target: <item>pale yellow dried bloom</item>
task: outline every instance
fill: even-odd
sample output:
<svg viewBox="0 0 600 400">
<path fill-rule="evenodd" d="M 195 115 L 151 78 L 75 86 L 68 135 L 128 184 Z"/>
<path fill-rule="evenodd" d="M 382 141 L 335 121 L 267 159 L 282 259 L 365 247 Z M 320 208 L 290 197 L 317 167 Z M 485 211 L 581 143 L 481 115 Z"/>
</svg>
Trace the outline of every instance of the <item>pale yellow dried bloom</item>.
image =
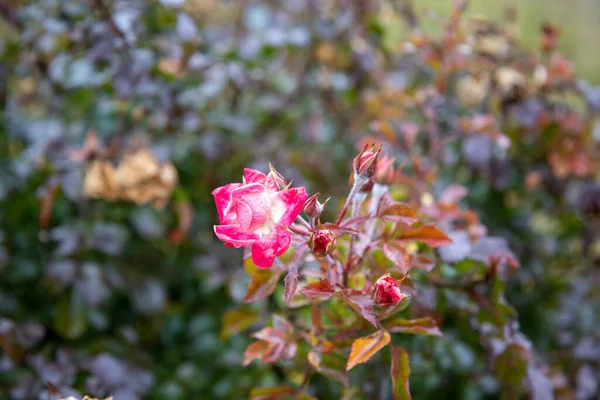
<svg viewBox="0 0 600 400">
<path fill-rule="evenodd" d="M 109 200 L 113 200 L 117 199 L 119 189 L 115 169 L 109 162 L 101 160 L 94 160 L 89 166 L 86 172 L 83 185 L 83 192 L 85 196 L 96 198 L 103 198 Z"/>
<path fill-rule="evenodd" d="M 117 169 L 117 181 L 121 187 L 129 187 L 134 186 L 154 177 L 159 171 L 159 164 L 148 150 L 139 150 L 133 153 L 127 154 L 122 160 Z"/>
</svg>

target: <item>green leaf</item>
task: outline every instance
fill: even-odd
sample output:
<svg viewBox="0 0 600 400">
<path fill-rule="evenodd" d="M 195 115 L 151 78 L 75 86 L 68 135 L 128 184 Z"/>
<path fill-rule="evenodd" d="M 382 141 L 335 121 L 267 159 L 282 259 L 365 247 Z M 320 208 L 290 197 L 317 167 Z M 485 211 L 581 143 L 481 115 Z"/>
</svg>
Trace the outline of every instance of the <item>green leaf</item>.
<svg viewBox="0 0 600 400">
<path fill-rule="evenodd" d="M 355 387 L 348 387 L 343 390 L 342 393 L 340 400 L 353 400 L 362 399 L 361 395 L 361 391 L 359 388 Z"/>
<path fill-rule="evenodd" d="M 85 306 L 81 298 L 71 293 L 71 295 L 62 297 L 56 306 L 54 318 L 54 329 L 62 336 L 69 339 L 75 339 L 81 337 L 85 332 L 87 328 L 87 319 Z"/>
<path fill-rule="evenodd" d="M 228 310 L 224 315 L 222 319 L 222 326 L 220 334 L 221 340 L 225 340 L 232 335 L 236 334 L 250 327 L 258 318 L 258 314 L 255 310 L 248 306 L 242 306 L 240 307 Z"/>
<path fill-rule="evenodd" d="M 302 392 L 298 395 L 297 399 L 300 400 L 319 400 L 315 397 L 307 394 L 308 393 Z"/>
<path fill-rule="evenodd" d="M 492 288 L 492 303 L 494 307 L 493 311 L 496 321 L 498 325 L 503 325 L 507 323 L 510 318 L 515 318 L 517 315 L 517 313 L 513 306 L 509 304 L 506 300 L 504 296 L 505 290 L 505 283 L 500 279 L 495 279 Z"/>
<path fill-rule="evenodd" d="M 381 311 L 380 316 L 380 320 L 384 320 L 390 318 L 400 312 L 408 308 L 412 300 L 412 296 L 406 295 L 398 304 L 394 305 L 385 306 Z"/>
<path fill-rule="evenodd" d="M 412 400 L 409 387 L 409 380 L 410 370 L 408 353 L 403 348 L 391 346 L 391 374 L 393 389 L 393 396 L 394 400 Z"/>
<path fill-rule="evenodd" d="M 401 318 L 397 318 L 389 321 L 384 324 L 390 332 L 399 333 L 404 333 L 424 335 L 442 336 L 442 333 L 439 329 L 435 320 L 429 317 L 410 320 Z"/>
<path fill-rule="evenodd" d="M 311 351 L 308 355 L 308 362 L 321 374 L 342 383 L 345 387 L 349 384 L 347 371 L 346 370 L 346 363 L 345 359 L 334 354 L 328 353 L 322 354 L 316 351 Z"/>
<path fill-rule="evenodd" d="M 242 366 L 247 366 L 251 363 L 256 359 L 261 358 L 270 348 L 269 342 L 263 340 L 259 340 L 250 344 L 246 349 L 244 353 L 243 358 Z"/>
<path fill-rule="evenodd" d="M 278 386 L 274 387 L 260 388 L 255 388 L 251 389 L 249 399 L 252 400 L 272 400 L 283 399 L 294 395 L 295 391 L 292 387 L 288 386 Z"/>
<path fill-rule="evenodd" d="M 509 387 L 514 391 L 521 391 L 523 388 L 523 384 L 527 371 L 530 356 L 530 352 L 519 344 L 514 343 L 507 346 L 503 352 L 497 357 L 494 363 L 495 374 L 499 381 L 505 386 Z"/>
</svg>

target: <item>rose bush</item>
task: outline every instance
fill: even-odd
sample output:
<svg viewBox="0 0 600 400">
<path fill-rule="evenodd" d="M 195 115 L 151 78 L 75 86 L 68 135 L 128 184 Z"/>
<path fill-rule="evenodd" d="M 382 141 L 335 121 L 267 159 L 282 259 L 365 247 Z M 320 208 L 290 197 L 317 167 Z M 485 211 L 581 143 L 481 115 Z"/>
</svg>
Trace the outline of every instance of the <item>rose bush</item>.
<svg viewBox="0 0 600 400">
<path fill-rule="evenodd" d="M 442 332 L 434 316 L 432 308 L 422 307 L 414 319 L 397 315 L 408 309 L 412 299 L 419 310 L 419 287 L 423 285 L 463 287 L 461 283 L 442 280 L 433 248 L 440 248 L 440 257 L 458 261 L 479 259 L 482 263 L 468 272 L 466 285 L 477 286 L 490 278 L 500 284 L 518 264 L 508 247 L 493 244 L 500 239 L 487 237 L 485 229 L 472 214 L 463 231 L 456 228 L 454 237 L 470 231 L 475 251 L 456 250 L 454 246 L 465 246 L 455 242 L 430 221 L 435 218 L 449 228 L 452 222 L 471 212 L 463 210 L 456 204 L 465 193 L 461 187 L 449 187 L 440 196 L 439 203 L 423 199 L 409 203 L 393 200 L 394 178 L 390 185 L 374 182 L 381 148 L 375 152 L 366 145 L 352 161 L 351 188 L 335 222 L 327 222 L 320 218 L 325 206 L 317 201 L 318 195 L 311 196 L 304 204 L 295 201 L 288 204 L 280 203 L 296 220 L 287 219 L 289 240 L 296 243 L 289 257 L 281 258 L 269 272 L 252 266 L 265 259 L 253 251 L 245 263 L 250 276 L 244 299 L 246 303 L 255 302 L 273 294 L 282 273 L 286 273 L 283 298 L 287 306 L 286 318 L 276 314 L 272 315 L 272 327 L 266 327 L 251 335 L 258 340 L 245 348 L 243 365 L 248 365 L 257 359 L 266 364 L 292 360 L 297 364 L 307 366 L 301 385 L 253 389 L 251 397 L 269 396 L 278 398 L 292 395 L 310 397 L 303 389 L 315 371 L 349 386 L 348 371 L 368 361 L 388 346 L 391 354 L 391 376 L 395 399 L 410 398 L 408 352 L 393 343 L 392 333 L 406 333 L 441 336 Z M 240 229 L 240 209 L 255 209 L 258 217 L 244 216 L 246 229 L 260 229 L 272 214 L 267 193 L 277 193 L 277 184 L 268 178 L 282 176 L 272 168 L 269 176 L 246 169 L 244 184 L 232 184 L 219 188 L 214 192 L 220 219 Z M 505 336 L 502 326 L 513 318 L 507 314 L 490 332 L 496 331 L 500 343 L 512 344 L 513 338 Z M 384 173 L 395 177 L 402 172 L 395 169 L 390 157 L 382 157 Z M 426 187 L 426 183 L 417 178 L 406 188 L 416 191 Z M 479 305 L 490 312 L 499 312 L 495 305 Z M 407 288 L 406 294 L 402 292 L 396 278 L 401 279 Z M 220 239 L 231 240 L 215 227 L 215 232 Z M 343 316 L 345 307 L 357 314 Z M 305 189 L 301 187 L 299 198 L 306 199 Z M 278 250 L 269 254 L 281 255 L 276 242 L 271 244 Z M 241 240 L 232 244 L 241 246 L 251 244 Z M 310 309 L 308 321 L 303 314 L 303 309 Z M 258 176 L 259 185 L 252 183 L 254 174 Z M 308 221 L 298 213 L 303 207 Z M 529 368 L 537 370 L 533 360 Z M 502 298 L 502 290 L 494 295 Z"/>
<path fill-rule="evenodd" d="M 235 2 L 183 0 L 0 1 L 0 399 L 47 399 L 49 382 L 59 387 L 60 398 L 84 394 L 117 399 L 212 399 L 269 398 L 370 399 L 413 398 L 591 400 L 599 396 L 597 264 L 600 260 L 598 213 L 598 88 L 580 79 L 581 68 L 559 53 L 577 36 L 546 23 L 540 30 L 539 49 L 523 46 L 514 11 L 498 22 L 472 17 L 461 1 L 448 16 L 421 13 L 421 2 L 378 0 L 334 2 L 301 0 Z M 277 240 L 262 248 L 256 264 L 252 259 L 252 244 L 229 249 L 214 233 L 214 225 L 222 226 L 211 190 L 238 181 L 244 167 L 267 172 L 270 159 L 282 174 L 266 173 L 277 182 L 227 201 L 236 234 L 264 238 L 263 232 L 288 232 L 292 244 L 266 268 L 257 265 L 280 250 Z M 314 194 L 291 224 L 275 223 L 271 197 L 287 188 L 282 175 Z M 399 284 L 402 298 L 396 305 L 377 304 L 376 283 L 387 274 Z"/>
</svg>

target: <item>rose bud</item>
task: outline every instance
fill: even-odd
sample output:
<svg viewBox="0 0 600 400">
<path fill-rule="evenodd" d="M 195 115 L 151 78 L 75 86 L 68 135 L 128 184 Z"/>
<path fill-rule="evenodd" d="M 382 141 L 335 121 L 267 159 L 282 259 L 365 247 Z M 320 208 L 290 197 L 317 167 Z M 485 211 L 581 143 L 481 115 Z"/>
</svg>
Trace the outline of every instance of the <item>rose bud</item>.
<svg viewBox="0 0 600 400">
<path fill-rule="evenodd" d="M 321 193 L 317 193 L 312 196 L 305 202 L 303 210 L 305 214 L 310 220 L 315 220 L 313 219 L 319 218 L 326 204 L 329 200 L 329 198 L 323 203 L 318 202 L 318 197 Z"/>
<path fill-rule="evenodd" d="M 287 185 L 287 183 L 284 177 L 277 171 L 276 171 L 274 167 L 269 163 L 269 167 L 270 171 L 268 175 L 268 177 L 272 178 L 274 182 L 275 182 L 278 189 L 281 190 L 285 189 Z"/>
<path fill-rule="evenodd" d="M 397 305 L 400 301 L 406 297 L 401 291 L 398 285 L 397 281 L 388 274 L 386 274 L 378 279 L 375 284 L 374 289 L 374 299 L 377 304 L 386 305 Z"/>
<path fill-rule="evenodd" d="M 377 169 L 377 163 L 378 157 L 381 149 L 380 147 L 376 153 L 372 151 L 373 146 L 370 150 L 367 150 L 368 145 L 366 145 L 361 152 L 357 155 L 353 161 L 353 167 L 355 178 L 360 177 L 366 179 L 368 179 L 374 176 Z"/>
<path fill-rule="evenodd" d="M 378 160 L 375 175 L 375 182 L 379 184 L 385 185 L 389 185 L 393 182 L 394 178 L 394 163 L 395 159 L 383 156 Z"/>
<path fill-rule="evenodd" d="M 313 232 L 309 239 L 308 245 L 314 255 L 318 257 L 323 257 L 329 254 L 335 250 L 337 243 L 335 234 L 329 230 L 325 229 L 318 229 Z"/>
</svg>

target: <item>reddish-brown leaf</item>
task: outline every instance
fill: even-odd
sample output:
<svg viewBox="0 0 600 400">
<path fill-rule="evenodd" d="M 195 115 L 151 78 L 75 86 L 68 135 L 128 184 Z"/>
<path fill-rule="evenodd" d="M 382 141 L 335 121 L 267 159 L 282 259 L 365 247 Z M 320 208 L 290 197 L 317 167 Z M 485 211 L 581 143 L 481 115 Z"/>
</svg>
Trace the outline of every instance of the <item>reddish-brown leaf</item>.
<svg viewBox="0 0 600 400">
<path fill-rule="evenodd" d="M 0 326 L 0 347 L 8 356 L 13 361 L 19 363 L 23 362 L 27 354 L 23 346 L 19 343 L 15 329 L 14 323 L 10 321 L 0 317 L 1 328 Z"/>
<path fill-rule="evenodd" d="M 289 303 L 296 292 L 298 284 L 298 265 L 295 261 L 290 267 L 289 271 L 284 280 L 285 290 L 284 299 L 287 305 Z"/>
<path fill-rule="evenodd" d="M 323 279 L 309 284 L 299 291 L 305 296 L 311 298 L 320 298 L 327 299 L 335 294 L 335 289 L 331 283 L 328 279 Z"/>
<path fill-rule="evenodd" d="M 422 269 L 428 272 L 432 270 L 435 266 L 435 260 L 428 256 L 423 254 L 414 254 L 412 255 L 411 256 L 411 266 L 417 268 Z"/>
<path fill-rule="evenodd" d="M 242 302 L 247 303 L 254 302 L 268 296 L 273 293 L 281 274 L 281 270 L 273 268 L 266 269 L 257 269 L 252 273 L 245 297 Z"/>
<path fill-rule="evenodd" d="M 58 182 L 51 183 L 51 185 L 47 192 L 47 193 L 42 202 L 40 214 L 40 226 L 44 231 L 48 227 L 52 213 L 57 193 L 58 193 L 59 186 Z"/>
<path fill-rule="evenodd" d="M 418 217 L 413 209 L 410 205 L 402 203 L 395 203 L 383 210 L 380 214 L 380 216 L 382 219 L 394 222 L 401 222 L 408 225 L 411 225 L 418 221 Z"/>
<path fill-rule="evenodd" d="M 272 314 L 272 322 L 273 328 L 279 332 L 286 337 L 292 334 L 294 330 L 294 325 L 291 323 L 286 319 L 276 314 Z"/>
<path fill-rule="evenodd" d="M 406 251 L 402 243 L 394 242 L 385 242 L 383 246 L 383 251 L 386 257 L 391 261 L 392 261 L 402 274 L 405 275 L 409 272 L 411 266 L 410 261 L 410 255 Z"/>
<path fill-rule="evenodd" d="M 344 289 L 336 294 L 354 310 L 378 329 L 378 323 L 375 312 L 372 298 L 363 292 L 358 290 L 349 289 Z"/>
<path fill-rule="evenodd" d="M 244 353 L 242 365 L 245 366 L 249 365 L 253 360 L 260 358 L 264 355 L 266 351 L 268 351 L 271 346 L 268 342 L 262 340 L 258 340 L 247 347 Z"/>
<path fill-rule="evenodd" d="M 391 338 L 389 333 L 386 331 L 380 330 L 366 337 L 359 338 L 353 342 L 350 355 L 347 363 L 346 370 L 348 371 L 358 364 L 365 363 L 375 354 L 389 343 Z"/>
<path fill-rule="evenodd" d="M 260 341 L 267 343 L 267 349 L 260 345 L 256 345 L 256 349 L 260 351 L 254 356 L 251 351 L 248 353 L 250 362 L 259 356 L 263 363 L 272 363 L 283 359 L 288 360 L 295 356 L 297 349 L 297 343 L 293 336 L 294 326 L 284 318 L 277 315 L 273 315 L 272 320 L 272 327 L 266 327 L 251 335 Z M 244 357 L 244 362 L 246 362 L 246 357 Z"/>
<path fill-rule="evenodd" d="M 442 336 L 442 333 L 439 329 L 435 320 L 430 317 L 421 318 L 410 320 L 399 318 L 391 320 L 385 323 L 386 328 L 391 332 L 407 333 L 412 334 Z"/>
<path fill-rule="evenodd" d="M 417 228 L 410 228 L 404 231 L 398 239 L 404 241 L 419 241 L 424 243 L 431 247 L 438 247 L 452 243 L 452 240 L 447 235 L 434 225 L 423 225 Z"/>
<path fill-rule="evenodd" d="M 291 387 L 286 385 L 287 386 L 281 386 L 261 388 L 255 388 L 251 389 L 249 397 L 250 400 L 274 400 L 287 398 L 295 394 L 295 390 Z"/>
<path fill-rule="evenodd" d="M 412 400 L 409 387 L 409 380 L 410 370 L 408 353 L 402 348 L 391 345 L 391 375 L 393 387 L 393 400 Z"/>
</svg>

